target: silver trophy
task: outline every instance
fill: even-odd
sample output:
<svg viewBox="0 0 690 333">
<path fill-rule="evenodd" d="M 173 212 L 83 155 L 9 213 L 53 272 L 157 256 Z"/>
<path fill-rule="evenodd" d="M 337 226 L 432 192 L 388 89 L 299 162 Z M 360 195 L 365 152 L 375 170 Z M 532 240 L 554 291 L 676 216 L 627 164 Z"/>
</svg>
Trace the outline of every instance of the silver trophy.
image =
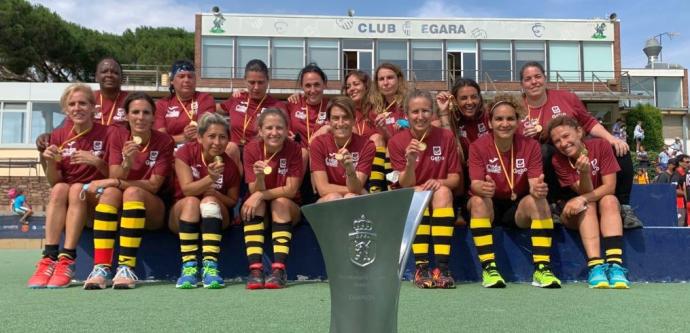
<svg viewBox="0 0 690 333">
<path fill-rule="evenodd" d="M 317 238 L 324 258 L 331 294 L 331 316 L 330 333 L 360 332 L 397 332 L 397 311 L 401 280 L 407 258 L 425 207 L 427 206 L 431 197 L 431 192 L 416 192 L 412 189 L 398 190 L 304 206 L 302 210 Z"/>
</svg>

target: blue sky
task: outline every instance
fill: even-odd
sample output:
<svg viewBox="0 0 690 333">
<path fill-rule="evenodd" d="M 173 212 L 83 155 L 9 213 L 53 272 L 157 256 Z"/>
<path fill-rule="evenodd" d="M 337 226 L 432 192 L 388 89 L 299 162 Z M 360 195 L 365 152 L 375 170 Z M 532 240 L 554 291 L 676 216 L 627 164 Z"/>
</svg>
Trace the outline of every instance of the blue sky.
<svg viewBox="0 0 690 333">
<path fill-rule="evenodd" d="M 426 17 L 507 18 L 587 19 L 608 17 L 609 13 L 616 12 L 621 22 L 622 67 L 633 68 L 645 67 L 646 57 L 641 51 L 647 38 L 665 32 L 677 32 L 681 34 L 673 39 L 664 36 L 662 41 L 664 62 L 680 64 L 686 68 L 690 68 L 690 26 L 680 18 L 690 13 L 690 1 L 684 0 L 633 1 L 593 0 L 554 0 L 522 2 L 502 0 L 488 1 L 469 0 L 375 1 L 368 0 L 334 1 L 305 1 L 285 0 L 241 1 L 233 0 L 213 1 L 143 0 L 31 0 L 30 2 L 44 5 L 68 20 L 90 28 L 119 34 L 125 29 L 142 25 L 155 26 L 177 26 L 193 31 L 194 13 L 207 12 L 216 4 L 225 13 L 301 14 L 306 15 L 345 15 L 349 8 L 354 9 L 356 16 Z M 148 13 L 148 16 L 138 15 L 132 13 Z"/>
</svg>

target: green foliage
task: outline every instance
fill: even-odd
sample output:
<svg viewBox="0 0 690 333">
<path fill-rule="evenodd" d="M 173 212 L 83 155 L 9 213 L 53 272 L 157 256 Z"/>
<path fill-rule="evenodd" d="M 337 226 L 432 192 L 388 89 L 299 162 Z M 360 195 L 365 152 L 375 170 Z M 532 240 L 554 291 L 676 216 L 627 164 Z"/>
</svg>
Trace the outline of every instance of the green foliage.
<svg viewBox="0 0 690 333">
<path fill-rule="evenodd" d="M 134 31 L 126 30 L 122 36 L 100 32 L 67 22 L 48 9 L 40 5 L 33 5 L 23 0 L 1 0 L 0 5 L 0 80 L 25 81 L 49 81 L 56 82 L 75 81 L 94 81 L 96 63 L 105 56 L 113 56 L 124 64 L 144 64 L 167 65 L 178 59 L 194 59 L 194 33 L 175 28 L 163 28 L 141 27 Z"/>
<path fill-rule="evenodd" d="M 627 126 L 628 142 L 633 151 L 636 147 L 633 135 L 634 129 L 638 121 L 642 121 L 642 127 L 644 130 L 645 136 L 643 143 L 647 151 L 652 152 L 650 151 L 658 152 L 663 147 L 662 120 L 662 115 L 660 109 L 648 104 L 640 104 L 628 112 L 625 116 L 625 122 Z"/>
</svg>

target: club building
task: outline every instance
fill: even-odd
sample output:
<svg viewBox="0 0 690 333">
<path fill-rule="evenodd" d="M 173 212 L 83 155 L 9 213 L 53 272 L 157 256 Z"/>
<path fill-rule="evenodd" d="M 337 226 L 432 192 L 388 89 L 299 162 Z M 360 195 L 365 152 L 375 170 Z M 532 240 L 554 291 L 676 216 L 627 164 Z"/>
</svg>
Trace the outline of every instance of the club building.
<svg viewBox="0 0 690 333">
<path fill-rule="evenodd" d="M 305 65 L 314 62 L 324 69 L 328 77 L 326 94 L 331 95 L 340 94 L 345 73 L 354 68 L 370 72 L 381 62 L 391 62 L 402 68 L 411 86 L 432 91 L 447 90 L 458 77 L 468 77 L 477 80 L 488 97 L 499 91 L 520 92 L 519 69 L 528 61 L 539 61 L 546 69 L 550 88 L 571 90 L 581 98 L 591 113 L 609 127 L 626 109 L 641 103 L 649 103 L 660 108 L 664 116 L 663 134 L 668 141 L 678 136 L 688 141 L 688 70 L 676 65 L 660 64 L 652 51 L 649 63 L 636 69 L 621 68 L 620 21 L 616 19 L 561 20 L 553 19 L 432 19 L 377 17 L 261 15 L 202 13 L 189 18 L 195 20 L 195 58 L 198 90 L 212 93 L 220 102 L 234 89 L 243 87 L 243 67 L 251 59 L 258 58 L 267 63 L 271 72 L 270 93 L 283 98 L 296 91 L 298 71 Z M 0 82 L 0 176 L 25 175 L 32 170 L 7 162 L 11 158 L 37 158 L 33 140 L 41 133 L 52 130 L 62 119 L 58 101 L 65 84 Z M 143 90 L 159 97 L 167 94 L 169 64 L 157 64 L 150 66 L 124 64 L 124 89 L 130 91 Z"/>
</svg>

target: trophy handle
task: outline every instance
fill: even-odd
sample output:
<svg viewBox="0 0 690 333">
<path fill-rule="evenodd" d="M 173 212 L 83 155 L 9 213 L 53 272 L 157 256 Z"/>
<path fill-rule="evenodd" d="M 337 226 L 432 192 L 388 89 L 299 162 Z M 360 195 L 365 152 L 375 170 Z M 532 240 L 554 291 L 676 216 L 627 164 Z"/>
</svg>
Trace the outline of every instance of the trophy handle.
<svg viewBox="0 0 690 333">
<path fill-rule="evenodd" d="M 412 200 L 405 223 L 402 240 L 400 248 L 399 266 L 399 278 L 402 278 L 405 271 L 406 263 L 410 253 L 410 249 L 412 245 L 425 208 L 429 205 L 432 195 L 432 191 L 422 191 L 418 192 L 414 192 Z"/>
</svg>

